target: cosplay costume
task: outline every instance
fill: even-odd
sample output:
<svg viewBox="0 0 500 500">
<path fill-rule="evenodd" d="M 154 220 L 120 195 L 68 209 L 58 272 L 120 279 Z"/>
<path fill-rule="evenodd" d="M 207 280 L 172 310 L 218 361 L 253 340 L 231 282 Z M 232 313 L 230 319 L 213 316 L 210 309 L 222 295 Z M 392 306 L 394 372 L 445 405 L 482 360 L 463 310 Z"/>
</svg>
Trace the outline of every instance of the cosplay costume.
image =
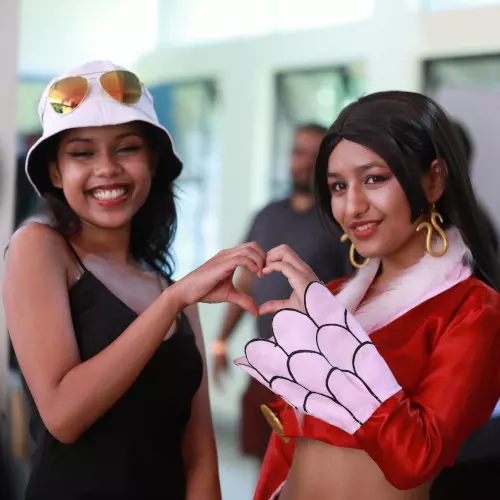
<svg viewBox="0 0 500 500">
<path fill-rule="evenodd" d="M 255 500 L 276 499 L 285 482 L 293 459 L 296 436 L 325 442 L 334 446 L 364 450 L 380 468 L 389 483 L 401 490 L 412 489 L 429 482 L 443 467 L 452 465 L 462 443 L 477 428 L 487 422 L 500 395 L 500 295 L 472 275 L 469 252 L 456 228 L 447 230 L 449 249 L 445 256 L 437 258 L 427 255 L 393 281 L 383 293 L 358 307 L 376 275 L 380 262 L 374 258 L 350 280 L 339 280 L 326 287 L 319 283 L 310 283 L 305 294 L 306 314 L 293 310 L 280 310 L 273 318 L 274 336 L 268 340 L 253 340 L 247 344 L 244 357 L 237 359 L 235 363 L 282 398 L 264 411 L 274 430 L 262 469 Z"/>
</svg>

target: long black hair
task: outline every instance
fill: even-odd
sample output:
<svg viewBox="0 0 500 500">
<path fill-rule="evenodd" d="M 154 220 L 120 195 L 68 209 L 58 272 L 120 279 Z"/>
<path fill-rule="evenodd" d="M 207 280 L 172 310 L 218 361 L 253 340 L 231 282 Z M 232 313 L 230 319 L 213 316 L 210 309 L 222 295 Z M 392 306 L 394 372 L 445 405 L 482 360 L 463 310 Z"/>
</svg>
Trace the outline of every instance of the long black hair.
<svg viewBox="0 0 500 500">
<path fill-rule="evenodd" d="M 154 155 L 160 159 L 148 196 L 144 204 L 133 218 L 131 226 L 130 250 L 134 259 L 170 281 L 174 270 L 174 262 L 172 257 L 171 248 L 175 236 L 177 225 L 177 214 L 175 202 L 174 186 L 172 175 L 173 168 L 161 163 L 167 161 L 171 158 L 176 161 L 164 140 L 160 136 L 163 132 L 144 122 L 136 122 L 140 132 L 148 143 Z M 79 218 L 69 205 L 62 191 L 52 186 L 47 172 L 44 183 L 39 187 L 45 200 L 41 210 L 49 216 L 51 226 L 65 236 L 70 236 L 78 232 L 81 228 L 81 222 Z M 50 161 L 56 161 L 60 138 L 59 134 L 47 140 L 39 157 L 47 166 Z"/>
<path fill-rule="evenodd" d="M 343 139 L 365 146 L 380 156 L 388 165 L 404 190 L 410 205 L 412 222 L 429 211 L 429 204 L 422 186 L 422 175 L 430 169 L 434 160 L 442 161 L 446 169 L 446 183 L 443 195 L 436 204 L 436 209 L 443 217 L 445 227 L 456 226 L 460 231 L 474 258 L 474 272 L 478 277 L 496 290 L 500 290 L 500 268 L 497 257 L 488 237 L 486 224 L 482 217 L 469 175 L 464 149 L 449 118 L 441 107 L 430 98 L 419 93 L 399 91 L 386 91 L 367 95 L 348 105 L 329 129 L 320 147 L 315 175 L 315 189 L 320 209 L 332 221 L 331 196 L 327 182 L 328 159 L 334 148 Z"/>
</svg>

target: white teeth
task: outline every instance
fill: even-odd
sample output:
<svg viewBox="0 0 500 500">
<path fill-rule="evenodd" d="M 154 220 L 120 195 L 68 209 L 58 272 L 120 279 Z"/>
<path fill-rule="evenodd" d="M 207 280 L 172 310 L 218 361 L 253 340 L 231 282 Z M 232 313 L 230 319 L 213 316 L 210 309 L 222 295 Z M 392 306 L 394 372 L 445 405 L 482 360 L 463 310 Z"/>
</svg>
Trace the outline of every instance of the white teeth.
<svg viewBox="0 0 500 500">
<path fill-rule="evenodd" d="M 91 195 L 95 198 L 99 200 L 113 200 L 122 197 L 126 194 L 126 188 L 115 188 L 113 189 L 96 189 L 91 191 Z"/>
<path fill-rule="evenodd" d="M 362 226 L 359 226 L 356 228 L 358 231 L 362 231 L 367 230 L 376 225 L 376 223 L 369 223 Z"/>
</svg>

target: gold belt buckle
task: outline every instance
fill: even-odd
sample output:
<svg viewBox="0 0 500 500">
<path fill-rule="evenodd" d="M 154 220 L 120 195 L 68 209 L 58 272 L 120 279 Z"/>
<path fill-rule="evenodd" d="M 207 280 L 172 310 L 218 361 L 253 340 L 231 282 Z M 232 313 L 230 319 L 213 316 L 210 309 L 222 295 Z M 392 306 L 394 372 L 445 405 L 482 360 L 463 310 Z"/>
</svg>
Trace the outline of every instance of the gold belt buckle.
<svg viewBox="0 0 500 500">
<path fill-rule="evenodd" d="M 275 432 L 281 438 L 285 444 L 289 444 L 291 439 L 284 435 L 284 428 L 282 423 L 278 417 L 268 406 L 263 404 L 260 407 L 262 413 L 264 417 Z"/>
</svg>

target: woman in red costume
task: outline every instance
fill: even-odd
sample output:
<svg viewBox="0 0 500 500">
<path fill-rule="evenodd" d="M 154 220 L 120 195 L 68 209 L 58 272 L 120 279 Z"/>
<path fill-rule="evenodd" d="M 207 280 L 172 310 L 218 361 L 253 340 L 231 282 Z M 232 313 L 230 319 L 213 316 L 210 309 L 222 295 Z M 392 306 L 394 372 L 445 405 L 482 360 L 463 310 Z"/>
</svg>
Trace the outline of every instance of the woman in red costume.
<svg viewBox="0 0 500 500">
<path fill-rule="evenodd" d="M 351 244 L 351 261 L 359 269 L 353 278 L 322 285 L 307 265 L 285 246 L 268 252 L 265 273 L 282 272 L 295 290 L 289 300 L 269 302 L 261 307 L 260 314 L 276 313 L 273 320 L 274 336 L 267 340 L 252 340 L 236 364 L 280 396 L 277 404 L 262 409 L 274 428 L 254 499 L 305 500 L 427 500 L 432 480 L 444 467 L 451 466 L 463 441 L 489 419 L 500 393 L 500 273 L 470 181 L 461 147 L 445 113 L 430 99 L 420 94 L 394 91 L 371 94 L 346 107 L 329 130 L 319 151 L 315 182 L 321 210 L 341 226 Z"/>
</svg>

